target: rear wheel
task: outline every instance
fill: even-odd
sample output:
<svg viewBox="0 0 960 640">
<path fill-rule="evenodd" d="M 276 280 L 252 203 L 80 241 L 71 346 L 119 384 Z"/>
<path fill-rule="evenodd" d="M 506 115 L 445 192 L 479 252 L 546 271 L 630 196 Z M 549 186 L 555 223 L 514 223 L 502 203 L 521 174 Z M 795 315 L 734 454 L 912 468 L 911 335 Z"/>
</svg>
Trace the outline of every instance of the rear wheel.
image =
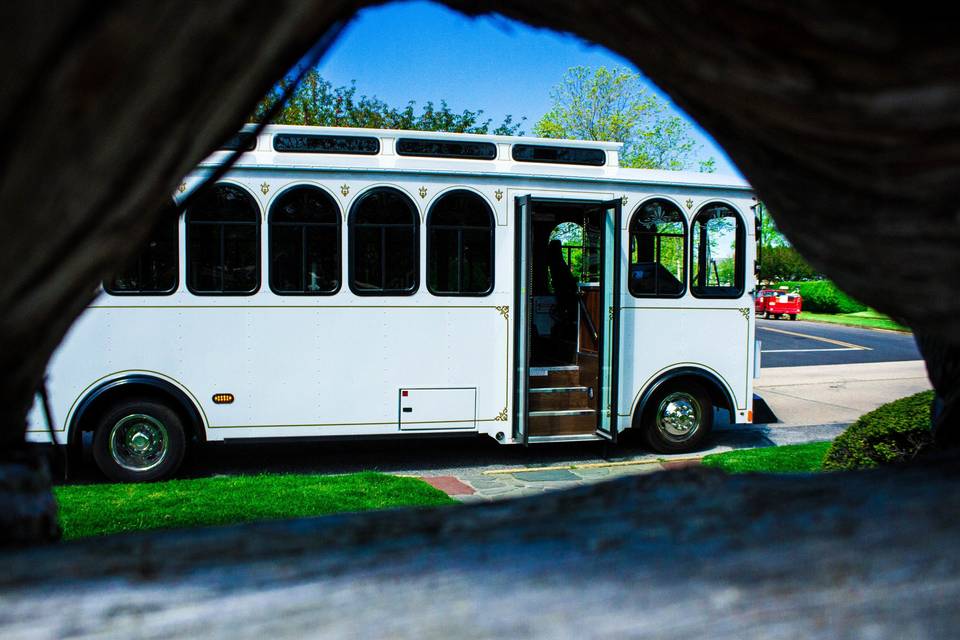
<svg viewBox="0 0 960 640">
<path fill-rule="evenodd" d="M 167 478 L 174 474 L 183 460 L 186 444 L 183 424 L 178 414 L 165 404 L 152 400 L 131 400 L 116 404 L 104 414 L 95 430 L 93 442 L 93 455 L 97 465 L 109 479 L 126 482 L 151 481 Z"/>
<path fill-rule="evenodd" d="M 682 383 L 672 384 L 657 392 L 645 409 L 642 426 L 645 439 L 653 450 L 662 453 L 682 453 L 698 449 L 708 436 L 713 424 L 713 406 L 709 396 L 702 386 L 691 380 Z"/>
<path fill-rule="evenodd" d="M 797 320 L 798 314 L 789 314 L 790 320 L 793 321 Z"/>
</svg>

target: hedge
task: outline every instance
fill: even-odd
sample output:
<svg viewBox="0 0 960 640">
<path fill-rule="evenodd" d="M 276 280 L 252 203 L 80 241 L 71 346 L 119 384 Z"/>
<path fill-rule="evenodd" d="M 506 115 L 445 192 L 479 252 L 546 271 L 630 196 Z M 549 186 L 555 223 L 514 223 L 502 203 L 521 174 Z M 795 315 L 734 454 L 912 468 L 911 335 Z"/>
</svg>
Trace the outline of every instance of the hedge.
<svg viewBox="0 0 960 640">
<path fill-rule="evenodd" d="M 934 391 L 926 391 L 888 403 L 862 416 L 835 439 L 824 461 L 824 470 L 857 469 L 869 468 L 908 461 L 933 445 L 930 410 L 934 397 Z"/>
<path fill-rule="evenodd" d="M 790 282 L 782 282 L 774 287 L 786 286 L 793 290 L 798 290 L 803 299 L 803 310 L 814 312 L 841 314 L 854 313 L 866 311 L 868 307 L 853 299 L 836 287 L 832 281 L 826 280 L 812 280 L 814 281 Z"/>
</svg>

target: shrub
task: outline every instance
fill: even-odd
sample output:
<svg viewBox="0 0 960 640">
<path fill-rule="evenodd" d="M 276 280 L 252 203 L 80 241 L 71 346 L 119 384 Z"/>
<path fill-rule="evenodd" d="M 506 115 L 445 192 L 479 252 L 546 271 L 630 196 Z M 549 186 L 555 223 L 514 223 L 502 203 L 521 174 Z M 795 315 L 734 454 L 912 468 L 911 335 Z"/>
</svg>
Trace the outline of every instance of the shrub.
<svg viewBox="0 0 960 640">
<path fill-rule="evenodd" d="M 934 391 L 926 391 L 888 403 L 862 416 L 834 441 L 825 459 L 823 468 L 828 470 L 872 468 L 881 465 L 900 463 L 910 460 L 932 445 L 930 408 L 934 398 Z"/>
<path fill-rule="evenodd" d="M 856 301 L 837 288 L 833 282 L 828 280 L 815 280 L 802 282 L 782 282 L 777 286 L 788 286 L 792 290 L 797 288 L 803 299 L 803 309 L 810 312 L 831 313 L 854 313 L 868 310 L 866 306 Z"/>
</svg>

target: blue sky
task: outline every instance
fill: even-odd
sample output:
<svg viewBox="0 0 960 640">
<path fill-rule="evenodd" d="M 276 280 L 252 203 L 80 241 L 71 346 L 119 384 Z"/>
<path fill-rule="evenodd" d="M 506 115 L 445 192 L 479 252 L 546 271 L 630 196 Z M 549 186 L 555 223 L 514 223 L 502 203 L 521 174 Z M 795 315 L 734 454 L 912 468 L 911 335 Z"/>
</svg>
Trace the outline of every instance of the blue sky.
<svg viewBox="0 0 960 640">
<path fill-rule="evenodd" d="M 398 107 L 413 98 L 420 106 L 427 101 L 445 99 L 453 110 L 480 109 L 497 124 L 507 114 L 528 117 L 523 127 L 529 136 L 533 125 L 550 107 L 550 89 L 561 80 L 568 67 L 580 65 L 635 68 L 628 61 L 604 48 L 587 43 L 573 36 L 529 27 L 502 17 L 468 17 L 438 5 L 420 1 L 396 3 L 364 10 L 357 15 L 318 66 L 322 75 L 337 86 L 356 80 L 359 93 L 375 96 Z M 703 146 L 699 157 L 716 157 L 718 173 L 736 173 L 736 169 L 712 140 L 694 123 L 695 136 Z M 651 83 L 650 88 L 666 99 Z"/>
</svg>

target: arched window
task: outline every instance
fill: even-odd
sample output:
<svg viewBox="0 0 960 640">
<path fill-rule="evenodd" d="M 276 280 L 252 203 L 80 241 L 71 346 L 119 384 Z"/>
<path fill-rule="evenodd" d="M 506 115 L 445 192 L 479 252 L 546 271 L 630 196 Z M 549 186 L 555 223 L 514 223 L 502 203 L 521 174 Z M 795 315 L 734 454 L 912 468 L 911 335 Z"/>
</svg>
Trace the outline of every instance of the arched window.
<svg viewBox="0 0 960 640">
<path fill-rule="evenodd" d="M 697 214 L 692 224 L 691 291 L 697 297 L 708 297 L 736 298 L 742 295 L 744 287 L 744 259 L 745 237 L 744 225 L 739 215 L 730 207 L 721 203 L 711 203 L 702 208 Z"/>
<path fill-rule="evenodd" d="M 271 289 L 278 294 L 293 294 L 310 295 L 333 294 L 339 289 L 341 280 L 340 241 L 340 211 L 333 199 L 318 187 L 298 186 L 287 190 L 280 195 L 271 207 L 269 215 L 269 280 Z"/>
<path fill-rule="evenodd" d="M 179 252 L 178 234 L 179 228 L 179 217 L 177 208 L 171 202 L 165 209 L 160 219 L 140 249 L 113 278 L 103 282 L 104 289 L 109 293 L 116 295 L 163 295 L 173 293 L 178 286 Z"/>
<path fill-rule="evenodd" d="M 685 291 L 686 238 L 686 219 L 679 207 L 667 200 L 657 199 L 643 203 L 635 212 L 630 223 L 630 260 L 628 289 L 635 297 L 680 297 Z"/>
<path fill-rule="evenodd" d="M 494 243 L 494 220 L 492 211 L 483 198 L 471 192 L 460 190 L 445 194 L 432 206 L 427 219 L 427 262 L 428 290 L 435 295 L 454 296 L 486 295 L 493 289 Z"/>
<path fill-rule="evenodd" d="M 198 294 L 252 294 L 259 288 L 260 280 L 260 215 L 258 206 L 252 197 L 240 187 L 217 183 L 186 212 L 187 258 L 187 284 L 191 292 Z"/>
<path fill-rule="evenodd" d="M 416 207 L 410 199 L 398 190 L 390 188 L 378 188 L 363 194 L 351 209 L 349 220 L 350 246 L 350 287 L 357 295 L 411 295 L 417 290 L 419 283 L 418 273 L 419 247 L 419 218 Z"/>
</svg>

